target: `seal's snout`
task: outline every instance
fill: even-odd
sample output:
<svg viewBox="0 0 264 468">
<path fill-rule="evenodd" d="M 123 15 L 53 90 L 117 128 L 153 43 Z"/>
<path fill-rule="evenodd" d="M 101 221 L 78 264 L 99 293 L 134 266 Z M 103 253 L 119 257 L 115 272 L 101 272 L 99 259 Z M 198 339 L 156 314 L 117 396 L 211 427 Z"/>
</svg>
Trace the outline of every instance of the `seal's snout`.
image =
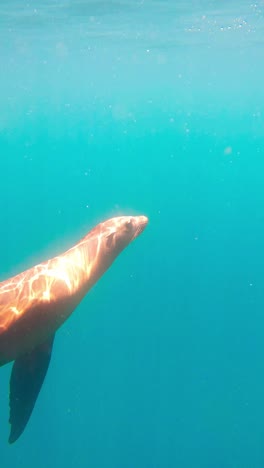
<svg viewBox="0 0 264 468">
<path fill-rule="evenodd" d="M 135 227 L 135 231 L 134 238 L 135 238 L 141 234 L 146 227 L 148 223 L 148 219 L 146 216 L 140 215 L 142 216 L 137 216 L 133 218 Z"/>
</svg>

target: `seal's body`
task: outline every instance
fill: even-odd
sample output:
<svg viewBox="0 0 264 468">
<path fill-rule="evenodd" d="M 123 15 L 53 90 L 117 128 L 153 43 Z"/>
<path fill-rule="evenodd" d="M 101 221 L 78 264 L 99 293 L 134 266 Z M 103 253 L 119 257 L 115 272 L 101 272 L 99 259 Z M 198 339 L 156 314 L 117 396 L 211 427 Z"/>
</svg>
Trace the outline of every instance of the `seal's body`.
<svg viewBox="0 0 264 468">
<path fill-rule="evenodd" d="M 55 332 L 71 314 L 88 291 L 110 266 L 114 260 L 127 245 L 142 232 L 147 224 L 147 218 L 143 216 L 130 217 L 124 216 L 111 219 L 99 224 L 91 231 L 76 245 L 64 253 L 0 283 L 0 366 L 15 359 L 10 382 L 10 414 L 11 432 L 9 441 L 14 442 L 22 433 L 28 421 L 47 371 L 50 359 Z"/>
</svg>

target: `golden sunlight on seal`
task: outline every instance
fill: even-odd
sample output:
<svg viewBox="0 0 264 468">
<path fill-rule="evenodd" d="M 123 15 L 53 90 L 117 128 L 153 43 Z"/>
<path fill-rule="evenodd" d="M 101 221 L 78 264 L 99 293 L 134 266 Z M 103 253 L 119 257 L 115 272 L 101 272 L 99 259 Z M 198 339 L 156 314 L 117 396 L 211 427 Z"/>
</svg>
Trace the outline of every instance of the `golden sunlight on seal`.
<svg viewBox="0 0 264 468">
<path fill-rule="evenodd" d="M 11 430 L 9 439 L 10 443 L 14 442 L 22 433 L 30 417 L 43 382 L 49 365 L 55 332 L 72 313 L 86 294 L 110 266 L 123 249 L 129 245 L 146 227 L 148 220 L 145 216 L 123 216 L 113 218 L 99 224 L 93 229 L 78 243 L 64 253 L 0 283 L 0 366 L 15 360 L 12 370 L 10 382 L 10 418 Z"/>
</svg>

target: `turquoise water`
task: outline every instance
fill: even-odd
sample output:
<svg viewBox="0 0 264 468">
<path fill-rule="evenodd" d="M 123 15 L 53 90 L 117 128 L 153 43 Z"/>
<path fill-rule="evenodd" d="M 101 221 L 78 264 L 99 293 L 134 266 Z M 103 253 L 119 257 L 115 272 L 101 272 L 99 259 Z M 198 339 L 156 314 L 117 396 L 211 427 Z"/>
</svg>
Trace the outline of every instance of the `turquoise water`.
<svg viewBox="0 0 264 468">
<path fill-rule="evenodd" d="M 65 249 L 78 240 L 96 223 L 106 218 L 122 214 L 146 214 L 150 220 L 147 230 L 128 248 L 89 294 L 56 336 L 51 365 L 32 417 L 25 432 L 16 444 L 8 446 L 8 384 L 11 365 L 1 368 L 0 403 L 1 431 L 0 443 L 1 467 L 175 468 L 263 468 L 264 374 L 264 184 L 264 134 L 263 93 L 264 5 L 262 1 L 145 1 L 28 1 L 24 3 L 2 0 L 0 8 L 0 134 L 1 280 Z"/>
</svg>

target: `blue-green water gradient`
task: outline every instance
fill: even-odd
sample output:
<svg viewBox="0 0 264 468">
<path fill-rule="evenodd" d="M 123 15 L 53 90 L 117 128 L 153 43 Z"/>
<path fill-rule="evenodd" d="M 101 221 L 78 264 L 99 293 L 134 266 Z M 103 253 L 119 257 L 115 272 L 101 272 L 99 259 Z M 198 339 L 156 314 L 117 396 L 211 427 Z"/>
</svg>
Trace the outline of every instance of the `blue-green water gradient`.
<svg viewBox="0 0 264 468">
<path fill-rule="evenodd" d="M 0 110 L 0 276 L 2 280 L 69 247 L 100 220 L 121 214 L 146 214 L 150 220 L 148 228 L 121 256 L 80 305 L 73 315 L 57 334 L 50 368 L 30 422 L 17 444 L 8 447 L 8 384 L 11 365 L 1 368 L 0 403 L 0 463 L 3 468 L 85 467 L 98 468 L 262 468 L 264 463 L 264 158 L 263 76 L 264 16 L 263 3 L 206 1 L 202 2 L 113 1 L 109 2 L 71 1 L 40 2 L 31 0 L 23 8 L 19 3 L 3 1 L 0 7 Z"/>
</svg>

